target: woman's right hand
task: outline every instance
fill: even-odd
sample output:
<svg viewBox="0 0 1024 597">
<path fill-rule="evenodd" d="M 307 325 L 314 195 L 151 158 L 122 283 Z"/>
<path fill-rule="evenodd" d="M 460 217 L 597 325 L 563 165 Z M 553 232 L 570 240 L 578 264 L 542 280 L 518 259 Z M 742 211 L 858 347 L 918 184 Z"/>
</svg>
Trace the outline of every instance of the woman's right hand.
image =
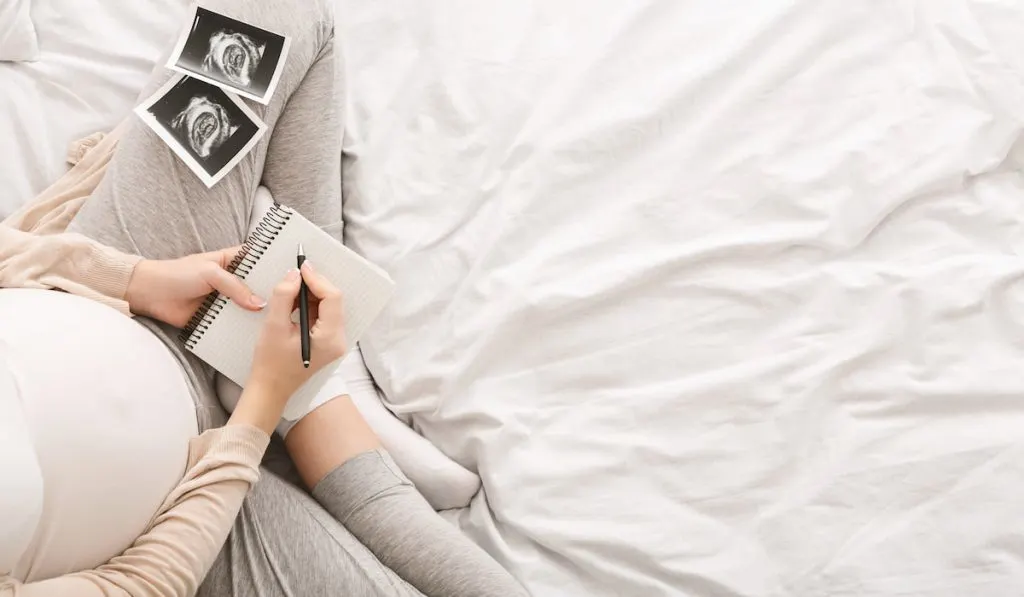
<svg viewBox="0 0 1024 597">
<path fill-rule="evenodd" d="M 251 419 L 246 421 L 269 431 L 274 429 L 289 398 L 316 372 L 344 356 L 346 349 L 341 292 L 324 277 L 317 273 L 307 260 L 301 270 L 291 270 L 275 288 L 268 305 L 261 334 L 255 348 L 252 372 L 232 417 Z M 300 283 L 303 278 L 307 284 L 310 300 L 310 333 L 311 361 L 308 369 L 302 365 L 299 326 L 291 320 L 299 293 Z"/>
<path fill-rule="evenodd" d="M 169 260 L 142 260 L 135 266 L 125 296 L 132 313 L 149 317 L 179 327 L 184 327 L 209 294 L 214 291 L 218 291 L 243 309 L 257 312 L 266 306 L 266 302 L 251 291 L 240 278 L 230 273 L 227 268 L 241 249 L 237 246 L 221 250 Z"/>
</svg>

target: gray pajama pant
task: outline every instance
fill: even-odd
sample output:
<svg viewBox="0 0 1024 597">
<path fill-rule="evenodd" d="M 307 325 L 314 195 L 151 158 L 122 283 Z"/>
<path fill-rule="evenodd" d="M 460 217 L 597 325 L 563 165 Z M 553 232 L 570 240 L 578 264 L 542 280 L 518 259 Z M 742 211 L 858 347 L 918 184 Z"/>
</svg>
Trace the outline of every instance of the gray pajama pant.
<svg viewBox="0 0 1024 597">
<path fill-rule="evenodd" d="M 123 137 L 103 181 L 69 228 L 119 249 L 149 258 L 174 258 L 240 244 L 245 238 L 256 188 L 261 183 L 269 188 L 277 201 L 293 207 L 316 224 L 340 231 L 340 84 L 335 78 L 332 0 L 206 0 L 203 6 L 293 38 L 286 68 L 269 106 L 246 102 L 268 124 L 269 132 L 244 160 L 212 189 L 207 189 L 154 133 L 137 119 Z M 362 453 L 331 472 L 310 494 L 295 484 L 281 441 L 272 442 L 259 481 L 246 499 L 227 542 L 198 594 L 202 596 L 427 596 L 450 597 L 525 595 L 522 588 L 493 560 L 435 514 L 383 451 Z M 183 367 L 193 389 L 200 429 L 222 425 L 227 417 L 215 395 L 214 372 L 183 349 L 172 327 L 139 317 L 139 322 L 161 338 Z M 158 66 L 142 97 L 147 97 L 168 80 L 171 74 Z"/>
</svg>

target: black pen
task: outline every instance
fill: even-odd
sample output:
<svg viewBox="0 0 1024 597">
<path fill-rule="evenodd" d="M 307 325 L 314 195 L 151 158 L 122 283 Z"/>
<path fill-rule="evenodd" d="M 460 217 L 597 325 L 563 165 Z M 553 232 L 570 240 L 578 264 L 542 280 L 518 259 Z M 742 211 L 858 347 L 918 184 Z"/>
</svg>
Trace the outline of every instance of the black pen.
<svg viewBox="0 0 1024 597">
<path fill-rule="evenodd" d="M 311 356 L 311 351 L 309 329 L 309 319 L 308 290 L 304 279 L 300 277 L 299 302 L 299 317 L 301 340 L 301 356 L 304 367 L 309 368 Z M 305 260 L 303 248 L 300 242 L 298 246 L 297 262 L 297 266 L 300 270 Z"/>
</svg>

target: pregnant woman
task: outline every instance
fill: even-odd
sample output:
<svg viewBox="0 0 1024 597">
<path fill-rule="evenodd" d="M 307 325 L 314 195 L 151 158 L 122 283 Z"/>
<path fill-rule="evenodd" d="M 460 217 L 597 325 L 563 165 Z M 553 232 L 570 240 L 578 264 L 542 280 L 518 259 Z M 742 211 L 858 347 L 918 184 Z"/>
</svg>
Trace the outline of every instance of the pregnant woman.
<svg viewBox="0 0 1024 597">
<path fill-rule="evenodd" d="M 0 596 L 81 597 L 118 594 L 139 595 L 192 595 L 226 537 L 248 488 L 258 479 L 258 466 L 289 396 L 320 368 L 341 356 L 345 351 L 340 292 L 308 266 L 289 272 L 273 293 L 254 355 L 253 371 L 227 425 L 207 432 L 190 442 L 186 474 L 167 496 L 142 535 L 124 553 L 95 568 L 27 584 L 0 576 Z M 26 366 L 17 364 L 18 355 L 4 353 L 0 373 L 0 406 L 5 411 L 2 425 L 7 427 L 0 443 L 12 466 L 5 473 L 30 482 L 14 483 L 20 492 L 5 492 L 5 499 L 13 501 L 34 493 L 31 480 L 52 472 L 38 470 L 43 462 L 60 459 L 44 438 L 41 447 L 45 458 L 34 458 L 31 436 L 47 435 L 53 429 L 31 429 L 19 403 L 25 399 L 36 413 L 46 410 L 46 399 L 20 395 L 26 389 L 46 384 L 24 376 Z M 125 342 L 124 348 L 147 351 L 146 339 L 133 338 L 130 321 L 101 306 L 80 304 L 87 299 L 38 296 L 39 291 L 9 291 L 0 297 L 0 307 L 17 308 L 0 314 L 0 320 L 31 313 L 36 303 L 59 320 L 71 313 L 90 316 L 78 328 L 88 330 L 93 321 L 103 322 L 106 337 L 91 337 L 99 354 L 110 353 L 103 340 Z M 28 370 L 50 367 L 72 368 L 74 358 L 88 361 L 97 374 L 120 366 L 59 346 L 59 338 L 40 339 L 51 330 L 69 332 L 44 323 L 21 327 L 29 334 L 9 331 L 18 324 L 10 318 L 2 335 L 8 347 L 20 348 L 19 354 L 35 359 Z M 315 358 L 308 369 L 294 357 L 299 347 L 298 329 L 291 319 L 292 308 L 299 291 L 300 274 L 319 301 L 318 318 L 310 333 Z M 5 537 L 4 550 L 30 539 L 33 512 L 18 512 L 8 503 L 3 516 L 22 527 Z M 180 387 L 167 373 L 166 362 L 145 360 L 136 364 L 149 375 L 134 378 L 139 386 L 161 382 Z M 50 424 L 65 431 L 64 441 L 77 439 L 73 427 L 58 415 L 50 415 Z M 111 525 L 98 528 L 88 539 L 103 542 L 105 533 L 118 533 L 116 516 Z M 56 488 L 46 484 L 47 492 L 68 488 L 68 480 L 53 478 Z M 159 386 L 137 393 L 140 401 L 165 389 Z M 101 473 L 89 478 L 90 482 L 110 488 Z M 163 463 L 140 462 L 140 473 L 147 467 Z M 88 390 L 79 392 L 75 398 L 90 398 Z M 92 463 L 93 470 L 101 471 L 105 463 Z M 63 470 L 64 475 L 81 475 L 81 471 Z M 128 485 L 139 480 L 135 477 L 121 482 Z M 49 343 L 50 350 L 32 350 Z M 103 510 L 103 503 L 95 503 L 93 509 Z M 65 559 L 76 559 L 76 554 L 66 554 Z M 45 558 L 35 564 L 47 565 Z"/>
<path fill-rule="evenodd" d="M 339 85 L 335 77 L 331 0 L 245 2 L 241 0 L 211 0 L 202 6 L 243 21 L 290 36 L 294 40 L 277 89 L 268 105 L 248 104 L 268 126 L 268 133 L 218 185 L 208 189 L 150 129 L 131 118 L 96 147 L 60 182 L 0 227 L 0 287 L 56 288 L 129 312 L 160 344 L 194 403 L 194 423 L 200 433 L 223 426 L 229 419 L 216 397 L 214 372 L 182 348 L 176 334 L 208 292 L 218 289 L 247 309 L 273 309 L 222 268 L 245 237 L 258 185 L 267 186 L 275 198 L 326 229 L 341 221 Z M 288 454 L 272 441 L 258 479 L 247 468 L 267 440 L 251 427 L 270 428 L 266 415 L 274 411 L 288 388 L 267 392 L 256 387 L 234 413 L 234 428 L 196 440 L 184 479 L 173 488 L 148 530 L 117 560 L 118 553 L 100 554 L 114 564 L 65 587 L 79 595 L 106 579 L 102 594 L 186 596 L 197 590 L 199 595 L 290 596 L 332 595 L 469 597 L 523 595 L 523 589 L 495 562 L 437 515 L 393 464 L 339 385 L 328 385 L 316 408 L 293 425 L 279 426 Z M 130 391 L 141 405 L 154 398 L 150 380 L 126 373 L 115 380 L 63 380 L 76 389 L 75 395 L 35 397 L 88 404 L 96 391 Z M 202 483 L 227 483 L 239 497 L 252 484 L 222 548 L 215 521 L 230 520 L 235 513 L 226 493 Z M 115 342 L 129 332 L 112 322 L 106 328 L 66 326 L 64 334 L 87 333 L 94 343 Z M 185 533 L 151 534 L 192 517 L 192 508 L 205 508 L 201 523 Z M 170 75 L 158 67 L 141 97 L 150 96 Z M 145 438 L 121 447 L 122 453 L 146 452 Z M 123 370 L 141 366 L 120 362 L 105 369 Z M 261 341 L 261 347 L 278 343 L 280 332 Z M 221 549 L 215 560 L 204 559 L 210 546 Z M 10 579 L 4 591 L 27 591 Z M 34 578 L 43 565 L 21 571 Z M 106 481 L 131 486 L 131 479 Z M 248 417 L 259 411 L 259 426 Z M 1 525 L 14 518 L 0 514 Z M 31 387 L 23 378 L 13 385 Z"/>
</svg>

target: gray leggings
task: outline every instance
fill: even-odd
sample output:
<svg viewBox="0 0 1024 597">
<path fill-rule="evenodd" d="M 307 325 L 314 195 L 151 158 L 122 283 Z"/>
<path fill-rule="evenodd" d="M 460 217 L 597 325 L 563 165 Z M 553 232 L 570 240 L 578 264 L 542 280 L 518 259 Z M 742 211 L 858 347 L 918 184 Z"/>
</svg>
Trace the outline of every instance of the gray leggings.
<svg viewBox="0 0 1024 597">
<path fill-rule="evenodd" d="M 69 228 L 117 248 L 149 258 L 173 258 L 239 244 L 245 237 L 255 191 L 260 182 L 269 188 L 277 201 L 292 206 L 314 222 L 341 235 L 339 82 L 335 78 L 332 0 L 263 0 L 207 0 L 203 6 L 292 37 L 287 66 L 269 106 L 246 102 L 268 124 L 270 131 L 245 159 L 212 189 L 207 189 L 154 133 L 136 119 L 122 139 L 103 181 Z M 227 542 L 198 593 L 202 596 L 445 596 L 523 595 L 523 589 L 495 562 L 434 512 L 384 452 L 367 452 L 334 469 L 310 494 L 295 484 L 291 464 L 280 441 L 274 441 L 265 460 L 261 478 L 247 498 Z M 181 364 L 193 390 L 201 430 L 224 424 L 226 416 L 215 395 L 213 371 L 182 349 L 171 327 L 140 318 L 139 322 L 161 338 Z M 142 95 L 147 97 L 171 76 L 159 66 Z"/>
</svg>

